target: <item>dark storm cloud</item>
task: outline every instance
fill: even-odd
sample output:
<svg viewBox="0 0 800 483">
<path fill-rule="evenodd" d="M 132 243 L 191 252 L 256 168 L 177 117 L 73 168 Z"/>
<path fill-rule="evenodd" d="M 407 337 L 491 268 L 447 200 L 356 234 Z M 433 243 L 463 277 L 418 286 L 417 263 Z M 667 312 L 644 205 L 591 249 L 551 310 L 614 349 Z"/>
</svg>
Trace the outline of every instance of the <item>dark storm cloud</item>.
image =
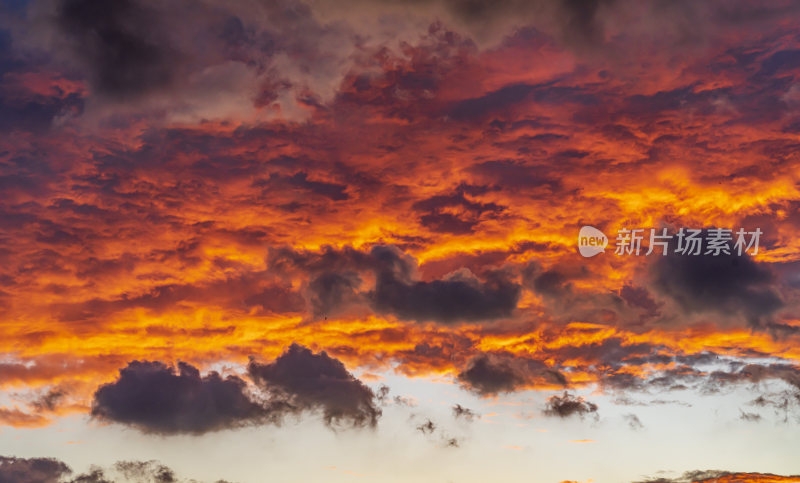
<svg viewBox="0 0 800 483">
<path fill-rule="evenodd" d="M 375 426 L 382 411 L 377 407 L 373 391 L 350 373 L 340 361 L 331 357 L 324 351 L 317 354 L 300 345 L 292 344 L 287 351 L 270 364 L 262 364 L 252 361 L 248 367 L 248 373 L 259 387 L 271 393 L 274 400 L 284 401 L 297 410 L 321 411 L 325 422 L 329 425 L 348 424 L 352 426 Z"/>
<path fill-rule="evenodd" d="M 582 397 L 573 395 L 565 391 L 561 396 L 555 395 L 548 398 L 544 412 L 545 415 L 566 418 L 575 415 L 582 417 L 589 414 L 596 414 L 598 409 L 597 405 L 586 400 Z"/>
<path fill-rule="evenodd" d="M 138 0 L 122 0 L 110 2 L 102 0 L 61 0 L 57 7 L 56 22 L 65 34 L 74 53 L 89 72 L 92 84 L 98 93 L 114 97 L 129 98 L 151 90 L 166 86 L 172 81 L 175 67 L 180 58 L 168 41 L 161 12 L 151 8 Z"/>
<path fill-rule="evenodd" d="M 133 361 L 125 368 L 121 369 L 117 381 L 101 386 L 95 393 L 91 413 L 94 418 L 129 425 L 148 433 L 175 434 L 181 433 L 198 434 L 260 422 L 270 417 L 270 411 L 250 398 L 247 393 L 245 381 L 235 376 L 222 377 L 214 371 L 203 377 L 196 368 L 187 363 L 179 362 L 177 370 L 160 362 Z"/>
<path fill-rule="evenodd" d="M 659 257 L 652 268 L 653 287 L 662 294 L 672 298 L 686 313 L 715 312 L 728 315 L 739 314 L 755 325 L 763 322 L 784 305 L 774 286 L 775 278 L 767 267 L 746 255 L 738 256 L 733 250 L 730 255 L 721 254 L 717 256 L 710 255 L 684 256 L 672 253 L 664 257 Z"/>
<path fill-rule="evenodd" d="M 457 379 L 465 388 L 482 395 L 490 395 L 518 390 L 526 386 L 535 384 L 566 385 L 566 378 L 557 370 L 538 360 L 519 358 L 509 354 L 502 354 L 489 353 L 478 355 L 469 361 L 466 368 L 458 374 Z"/>
</svg>

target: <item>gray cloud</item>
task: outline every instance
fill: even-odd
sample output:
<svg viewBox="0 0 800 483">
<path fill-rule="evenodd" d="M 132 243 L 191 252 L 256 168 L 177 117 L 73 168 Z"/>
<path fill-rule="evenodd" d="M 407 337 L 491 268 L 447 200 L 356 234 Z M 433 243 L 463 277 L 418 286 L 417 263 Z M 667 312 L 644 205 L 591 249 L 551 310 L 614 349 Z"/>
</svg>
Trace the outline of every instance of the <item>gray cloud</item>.
<svg viewBox="0 0 800 483">
<path fill-rule="evenodd" d="M 297 344 L 292 344 L 287 351 L 272 363 L 261 364 L 252 360 L 248 367 L 248 373 L 259 387 L 270 393 L 273 401 L 284 402 L 296 410 L 321 410 L 326 424 L 346 424 L 354 426 L 375 426 L 381 414 L 381 410 L 377 407 L 373 391 L 347 371 L 342 363 L 323 352 L 315 354 L 308 349 Z"/>
<path fill-rule="evenodd" d="M 457 379 L 463 386 L 472 391 L 484 395 L 489 395 L 518 390 L 528 385 L 543 384 L 551 384 L 566 385 L 566 378 L 557 370 L 538 360 L 520 358 L 506 353 L 486 353 L 477 356 L 469 361 L 466 368 L 458 374 Z"/>
<path fill-rule="evenodd" d="M 323 352 L 316 354 L 304 347 L 293 343 L 287 351 L 271 363 L 266 364 L 250 361 L 248 372 L 259 391 L 252 391 L 245 380 L 236 376 L 223 377 L 213 371 L 204 376 L 191 364 L 180 362 L 176 368 L 160 362 L 134 361 L 121 370 L 117 380 L 102 386 L 95 392 L 92 407 L 92 417 L 131 426 L 147 433 L 170 434 L 198 434 L 250 425 L 271 423 L 279 424 L 285 416 L 310 411 L 320 411 L 327 425 L 375 426 L 381 414 L 372 391 L 347 371 L 342 363 Z"/>
<path fill-rule="evenodd" d="M 565 391 L 562 395 L 555 395 L 548 398 L 544 412 L 545 415 L 566 418 L 576 415 L 582 417 L 589 414 L 596 414 L 598 409 L 597 405 L 586 400 L 582 397 L 573 395 Z"/>
<path fill-rule="evenodd" d="M 659 257 L 652 267 L 653 285 L 660 293 L 671 298 L 687 313 L 717 312 L 726 315 L 738 314 L 754 325 L 761 324 L 785 304 L 774 287 L 775 280 L 771 271 L 764 265 L 756 262 L 746 255 L 739 256 L 732 252 L 732 254 L 685 256 L 674 254 L 664 257 Z"/>
<path fill-rule="evenodd" d="M 254 401 L 248 396 L 245 381 L 235 376 L 222 377 L 214 371 L 203 377 L 194 366 L 181 362 L 176 369 L 160 362 L 134 361 L 120 371 L 119 378 L 113 382 L 102 386 L 95 392 L 91 414 L 96 418 L 133 426 L 145 432 L 168 434 L 186 433 L 197 434 L 261 422 L 273 414 L 271 410 Z"/>
</svg>

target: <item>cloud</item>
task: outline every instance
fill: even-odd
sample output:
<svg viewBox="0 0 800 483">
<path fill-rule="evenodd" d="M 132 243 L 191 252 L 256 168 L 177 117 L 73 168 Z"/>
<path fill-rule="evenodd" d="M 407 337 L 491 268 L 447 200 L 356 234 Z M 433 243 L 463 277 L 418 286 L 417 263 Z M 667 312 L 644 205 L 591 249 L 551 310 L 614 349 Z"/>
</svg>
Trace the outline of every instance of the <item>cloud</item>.
<svg viewBox="0 0 800 483">
<path fill-rule="evenodd" d="M 63 388 L 59 387 L 53 387 L 40 397 L 33 401 L 31 405 L 39 411 L 47 411 L 51 412 L 55 411 L 67 395 L 67 391 Z"/>
<path fill-rule="evenodd" d="M 506 208 L 493 202 L 484 203 L 467 198 L 466 194 L 470 191 L 470 187 L 461 184 L 454 193 L 438 195 L 417 201 L 412 205 L 412 209 L 420 214 L 420 224 L 434 232 L 457 234 L 471 233 L 478 224 L 487 219 L 497 219 Z M 478 193 L 486 190 L 482 189 Z"/>
<path fill-rule="evenodd" d="M 166 86 L 172 81 L 176 64 L 180 63 L 180 58 L 168 41 L 162 16 L 157 10 L 149 8 L 138 0 L 123 0 L 116 2 L 106 2 L 95 0 L 62 0 L 57 7 L 56 22 L 66 35 L 70 45 L 90 74 L 93 86 L 99 94 L 130 99 L 134 98 L 140 93 Z"/>
<path fill-rule="evenodd" d="M 373 391 L 350 373 L 341 362 L 324 352 L 313 354 L 311 350 L 297 344 L 292 344 L 285 352 L 272 363 L 264 364 L 253 361 L 248 365 L 248 374 L 259 387 L 271 394 L 272 400 L 284 402 L 296 410 L 321 411 L 327 425 L 375 426 L 381 414 L 381 410 L 377 407 Z"/>
<path fill-rule="evenodd" d="M 102 386 L 95 392 L 91 412 L 92 416 L 99 419 L 129 425 L 148 433 L 171 434 L 187 433 L 196 434 L 259 423 L 273 415 L 269 409 L 252 400 L 248 395 L 246 382 L 237 376 L 222 377 L 215 371 L 201 377 L 198 369 L 188 363 L 180 362 L 177 369 L 159 362 L 134 361 L 119 371 L 119 378 L 113 382 Z"/>
<path fill-rule="evenodd" d="M 310 281 L 308 288 L 313 312 L 315 316 L 337 315 L 341 309 L 359 302 L 360 298 L 358 291 L 362 281 L 356 272 L 323 272 Z"/>
<path fill-rule="evenodd" d="M 280 250 L 273 251 L 270 262 L 274 271 L 299 269 L 299 274 L 313 277 L 308 287 L 311 301 L 316 314 L 329 313 L 366 301 L 377 314 L 391 314 L 405 320 L 453 323 L 462 321 L 477 322 L 492 320 L 511 316 L 521 295 L 521 287 L 511 279 L 510 273 L 487 271 L 481 279 L 467 269 L 455 271 L 439 279 L 419 280 L 417 263 L 415 259 L 395 246 L 375 245 L 366 252 L 349 248 L 338 250 L 326 248 L 317 253 Z M 372 290 L 357 292 L 362 280 L 368 276 L 376 281 Z"/>
<path fill-rule="evenodd" d="M 751 323 L 757 325 L 764 321 L 785 305 L 774 286 L 775 278 L 771 271 L 763 264 L 755 261 L 747 255 L 739 256 L 732 251 L 730 255 L 699 255 L 695 256 L 671 254 L 664 257 L 659 257 L 652 268 L 654 288 L 672 299 L 687 313 L 703 313 L 714 312 L 726 315 L 734 315 L 739 314 Z"/>
<path fill-rule="evenodd" d="M 423 423 L 416 427 L 417 430 L 424 434 L 432 434 L 436 429 L 436 424 L 432 420 L 428 419 Z"/>
<path fill-rule="evenodd" d="M 457 404 L 452 407 L 454 417 L 458 419 L 460 418 L 470 422 L 474 420 L 479 417 L 479 414 L 468 408 L 464 407 L 460 404 Z"/>
<path fill-rule="evenodd" d="M 753 422 L 757 422 L 761 420 L 762 416 L 756 413 L 748 412 L 746 412 L 742 410 L 740 410 L 740 419 L 744 421 Z"/>
<path fill-rule="evenodd" d="M 114 464 L 114 469 L 124 476 L 127 480 L 138 481 L 147 479 L 157 483 L 177 483 L 178 479 L 172 469 L 155 461 L 121 461 Z"/>
<path fill-rule="evenodd" d="M 375 288 L 371 295 L 375 309 L 380 312 L 388 312 L 405 319 L 421 321 L 432 320 L 443 322 L 472 321 L 490 320 L 510 316 L 517 304 L 520 294 L 520 287 L 501 274 L 490 274 L 484 282 L 480 281 L 468 271 L 456 272 L 441 280 L 425 281 L 415 281 L 410 279 L 411 265 L 394 249 L 383 247 L 375 247 L 371 253 L 383 266 L 378 272 Z"/>
<path fill-rule="evenodd" d="M 557 370 L 538 360 L 515 357 L 509 354 L 497 353 L 485 353 L 474 357 L 468 363 L 466 368 L 458 374 L 457 378 L 460 383 L 471 391 L 484 395 L 490 395 L 514 391 L 536 385 L 566 385 L 566 378 Z"/>
<path fill-rule="evenodd" d="M 246 371 L 260 391 L 252 391 L 244 379 L 231 375 L 224 377 L 213 371 L 204 376 L 192 365 L 181 361 L 176 368 L 160 362 L 134 361 L 120 371 L 116 381 L 101 386 L 94 394 L 91 413 L 93 417 L 134 427 L 146 433 L 169 434 L 202 434 L 208 432 L 266 423 L 279 424 L 285 416 L 306 411 L 321 411 L 326 424 L 331 426 L 348 425 L 354 427 L 375 426 L 381 413 L 372 390 L 347 371 L 342 363 L 323 352 L 315 354 L 303 346 L 292 344 L 287 351 L 271 363 L 263 364 L 251 360 Z"/>
<path fill-rule="evenodd" d="M 15 483 L 59 483 L 62 477 L 66 476 L 71 473 L 70 468 L 64 463 L 58 460 L 51 458 L 18 458 L 14 457 L 0 456 L 0 482 Z"/>
<path fill-rule="evenodd" d="M 709 379 L 708 383 L 713 389 L 713 386 L 722 383 L 726 383 L 749 382 L 755 384 L 769 380 L 781 380 L 792 387 L 800 394 L 800 366 L 782 363 L 777 363 L 773 364 L 746 364 L 737 370 L 729 371 L 714 371 L 709 374 Z"/>
<path fill-rule="evenodd" d="M 586 401 L 583 397 L 573 395 L 565 391 L 562 396 L 555 395 L 548 398 L 544 412 L 545 415 L 550 416 L 565 418 L 575 415 L 582 417 L 589 414 L 596 414 L 598 409 L 596 404 Z"/>
<path fill-rule="evenodd" d="M 758 473 L 736 472 L 713 470 L 698 470 L 696 471 L 688 471 L 681 476 L 676 478 L 667 478 L 661 477 L 638 481 L 633 483 L 795 483 L 800 481 L 800 475 L 792 476 L 784 476 L 768 473 Z"/>
<path fill-rule="evenodd" d="M 88 472 L 79 474 L 72 477 L 73 472 L 69 466 L 62 461 L 52 458 L 23 458 L 0 456 L 0 483 L 140 483 L 145 481 L 152 483 L 174 483 L 196 481 L 179 478 L 172 469 L 154 460 L 146 461 L 119 461 L 109 468 L 103 468 L 96 466 L 91 467 Z M 223 483 L 223 479 L 216 482 Z"/>
<path fill-rule="evenodd" d="M 627 422 L 630 429 L 637 430 L 644 428 L 644 426 L 640 420 L 635 414 L 630 413 L 623 415 L 623 419 Z"/>
</svg>

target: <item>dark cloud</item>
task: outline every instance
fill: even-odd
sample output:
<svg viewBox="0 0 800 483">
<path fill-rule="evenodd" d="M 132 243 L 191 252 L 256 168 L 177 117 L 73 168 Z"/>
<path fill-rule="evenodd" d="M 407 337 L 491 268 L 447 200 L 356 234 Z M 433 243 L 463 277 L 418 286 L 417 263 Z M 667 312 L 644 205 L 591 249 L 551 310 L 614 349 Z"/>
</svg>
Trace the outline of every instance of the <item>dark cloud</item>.
<svg viewBox="0 0 800 483">
<path fill-rule="evenodd" d="M 459 440 L 456 438 L 450 437 L 446 437 L 444 441 L 446 447 L 455 448 L 459 448 L 461 444 Z"/>
<path fill-rule="evenodd" d="M 177 483 L 178 480 L 173 470 L 155 461 L 121 461 L 114 464 L 115 469 L 127 479 L 135 481 L 146 480 L 155 483 Z"/>
<path fill-rule="evenodd" d="M 111 2 L 100 0 L 62 0 L 57 7 L 56 22 L 64 33 L 73 52 L 89 72 L 93 87 L 100 94 L 122 98 L 132 98 L 148 91 L 166 86 L 173 80 L 174 70 L 180 58 L 168 41 L 161 13 L 136 0 L 122 0 Z"/>
<path fill-rule="evenodd" d="M 575 415 L 582 417 L 589 414 L 596 414 L 598 409 L 596 404 L 586 401 L 583 397 L 573 395 L 565 391 L 561 396 L 555 395 L 548 398 L 544 412 L 545 415 L 566 418 Z"/>
<path fill-rule="evenodd" d="M 359 300 L 358 290 L 362 281 L 356 272 L 323 272 L 311 281 L 308 288 L 310 295 L 313 312 L 315 316 L 330 315 L 336 314 L 340 308 L 355 303 Z"/>
<path fill-rule="evenodd" d="M 489 218 L 497 218 L 506 208 L 495 203 L 484 203 L 467 198 L 466 194 L 478 194 L 484 191 L 475 192 L 474 187 L 462 185 L 458 187 L 454 193 L 435 196 L 418 201 L 412 205 L 412 209 L 420 214 L 420 223 L 427 228 L 436 232 L 456 234 L 470 233 L 481 222 Z"/>
<path fill-rule="evenodd" d="M 428 419 L 423 423 L 416 427 L 417 430 L 424 434 L 432 434 L 436 429 L 436 424 L 432 420 Z"/>
<path fill-rule="evenodd" d="M 187 481 L 197 481 L 179 478 L 172 469 L 156 461 L 119 461 L 109 468 L 105 469 L 94 465 L 85 473 L 70 477 L 73 472 L 68 465 L 61 461 L 53 458 L 21 458 L 0 456 L 0 483 L 139 483 L 143 482 L 158 483 L 175 483 Z M 216 483 L 225 483 L 222 479 Z"/>
<path fill-rule="evenodd" d="M 680 255 L 672 253 L 664 257 L 658 257 L 652 268 L 653 286 L 661 293 L 671 298 L 687 313 L 715 312 L 727 315 L 740 314 L 753 324 L 760 324 L 782 307 L 784 303 L 774 287 L 774 277 L 771 271 L 764 265 L 755 261 L 744 253 L 741 257 L 732 251 L 730 255 Z"/>
<path fill-rule="evenodd" d="M 115 483 L 106 477 L 107 476 L 104 470 L 101 468 L 93 466 L 87 473 L 84 473 L 77 476 L 72 480 L 68 483 Z"/>
<path fill-rule="evenodd" d="M 516 306 L 520 293 L 520 287 L 502 274 L 491 274 L 484 283 L 479 280 L 470 273 L 457 272 L 442 280 L 426 281 L 413 281 L 409 275 L 412 269 L 395 250 L 384 247 L 376 247 L 371 252 L 385 268 L 379 270 L 374 291 L 372 295 L 374 308 L 380 312 L 388 312 L 402 318 L 420 321 L 432 320 L 441 322 L 474 321 L 493 319 L 510 316 Z"/>
<path fill-rule="evenodd" d="M 454 417 L 463 419 L 468 421 L 472 421 L 480 416 L 471 409 L 464 407 L 460 404 L 457 404 L 452 407 Z"/>
<path fill-rule="evenodd" d="M 12 457 L 0 456 L 0 483 L 58 483 L 64 477 L 71 473 L 70 468 L 64 463 L 58 460 L 50 458 L 28 458 L 30 459 Z"/>
<path fill-rule="evenodd" d="M 349 197 L 345 191 L 347 186 L 339 184 L 320 181 L 313 181 L 308 179 L 308 175 L 305 173 L 297 173 L 288 180 L 290 184 L 299 188 L 305 189 L 321 196 L 323 196 L 335 201 L 340 201 L 348 199 Z"/>
<path fill-rule="evenodd" d="M 78 92 L 67 92 L 62 89 L 53 89 L 49 95 L 39 92 L 31 92 L 20 78 L 44 68 L 37 62 L 33 62 L 22 53 L 14 49 L 14 41 L 9 31 L 0 28 L 0 86 L 0 132 L 10 132 L 16 130 L 28 131 L 40 134 L 47 132 L 57 118 L 78 115 L 84 110 L 84 98 Z M 13 182 L 15 178 L 3 176 L 0 183 Z M 25 183 L 25 179 L 17 178 L 16 182 Z"/>
<path fill-rule="evenodd" d="M 40 397 L 33 401 L 31 405 L 39 411 L 54 411 L 60 404 L 67 395 L 67 393 L 63 388 L 57 387 L 53 387 Z"/>
<path fill-rule="evenodd" d="M 731 371 L 714 371 L 709 374 L 709 380 L 708 384 L 712 386 L 726 383 L 749 382 L 755 384 L 769 380 L 780 380 L 793 387 L 793 389 L 800 391 L 800 367 L 788 364 L 746 364 L 737 370 Z"/>
<path fill-rule="evenodd" d="M 517 285 L 499 277 L 484 284 L 473 278 L 457 277 L 429 282 L 420 281 L 407 283 L 385 273 L 377 281 L 374 293 L 374 304 L 377 311 L 392 313 L 402 318 L 421 321 L 432 320 L 444 322 L 469 321 L 479 321 L 510 316 L 517 303 L 520 291 Z"/>
<path fill-rule="evenodd" d="M 534 385 L 566 385 L 566 378 L 557 370 L 538 360 L 515 357 L 509 354 L 499 353 L 487 353 L 475 357 L 469 361 L 466 368 L 458 374 L 457 378 L 460 383 L 471 391 L 484 395 L 491 395 L 506 392 L 510 392 Z"/>
<path fill-rule="evenodd" d="M 197 434 L 261 422 L 276 414 L 249 398 L 245 381 L 235 376 L 222 377 L 214 371 L 203 377 L 194 366 L 183 362 L 178 364 L 177 370 L 160 362 L 133 361 L 125 368 L 121 369 L 117 381 L 101 386 L 95 393 L 91 412 L 93 417 L 132 426 L 149 433 L 172 434 L 184 433 Z"/>
<path fill-rule="evenodd" d="M 82 112 L 84 103 L 83 98 L 74 93 L 61 97 L 50 96 L 14 97 L 4 90 L 0 94 L 0 129 L 7 132 L 14 130 L 22 130 L 40 133 L 47 131 L 57 118 L 78 115 Z M 12 181 L 14 178 L 5 178 L 4 181 Z M 22 178 L 16 182 L 25 182 Z"/>
<path fill-rule="evenodd" d="M 287 351 L 270 364 L 261 364 L 252 360 L 248 367 L 248 373 L 259 387 L 270 393 L 273 400 L 284 401 L 296 410 L 322 411 L 325 422 L 330 425 L 347 424 L 354 426 L 375 426 L 382 411 L 377 407 L 373 391 L 352 375 L 340 361 L 331 357 L 324 351 L 317 354 L 306 348 L 297 344 L 292 344 Z"/>
<path fill-rule="evenodd" d="M 301 294 L 293 291 L 291 287 L 265 283 L 266 273 L 253 272 L 227 279 L 214 280 L 207 284 L 160 284 L 152 286 L 146 293 L 131 297 L 125 296 L 106 299 L 94 298 L 75 303 L 53 304 L 52 309 L 60 314 L 63 320 L 75 321 L 82 320 L 99 320 L 104 316 L 127 308 L 136 307 L 144 308 L 154 312 L 174 309 L 176 305 L 193 301 L 216 304 L 233 309 L 258 308 L 265 312 L 300 312 L 304 310 L 305 302 Z M 96 278 L 102 275 L 96 273 L 91 276 L 87 273 L 86 278 Z M 89 260 L 88 264 L 93 266 L 95 261 Z"/>
<path fill-rule="evenodd" d="M 658 315 L 661 304 L 657 303 L 646 288 L 633 286 L 626 284 L 620 290 L 619 295 L 629 306 L 642 309 L 646 315 L 654 316 Z"/>
<path fill-rule="evenodd" d="M 498 271 L 487 271 L 479 277 L 466 269 L 455 271 L 439 279 L 419 281 L 417 261 L 395 246 L 375 245 L 367 252 L 347 247 L 342 249 L 325 248 L 318 252 L 298 252 L 288 249 L 271 250 L 269 261 L 272 272 L 310 276 L 309 293 L 315 311 L 319 313 L 362 300 L 370 305 L 375 312 L 392 314 L 402 319 L 448 323 L 463 321 L 484 321 L 510 316 L 516 307 L 521 289 L 509 273 Z M 375 277 L 374 289 L 364 292 L 355 292 L 363 275 L 365 279 Z"/>
</svg>

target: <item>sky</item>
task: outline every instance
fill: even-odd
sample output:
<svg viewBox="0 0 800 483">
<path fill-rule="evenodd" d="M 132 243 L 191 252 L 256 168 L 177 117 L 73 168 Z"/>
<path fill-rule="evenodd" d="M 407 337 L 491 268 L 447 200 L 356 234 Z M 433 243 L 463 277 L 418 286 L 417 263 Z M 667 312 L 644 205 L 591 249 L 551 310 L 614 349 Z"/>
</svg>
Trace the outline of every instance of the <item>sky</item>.
<svg viewBox="0 0 800 483">
<path fill-rule="evenodd" d="M 800 190 L 800 4 L 792 1 L 474 0 L 0 0 L 0 483 L 203 482 L 324 482 L 785 483 L 800 479 Z M 578 235 L 596 236 L 597 249 Z"/>
</svg>

